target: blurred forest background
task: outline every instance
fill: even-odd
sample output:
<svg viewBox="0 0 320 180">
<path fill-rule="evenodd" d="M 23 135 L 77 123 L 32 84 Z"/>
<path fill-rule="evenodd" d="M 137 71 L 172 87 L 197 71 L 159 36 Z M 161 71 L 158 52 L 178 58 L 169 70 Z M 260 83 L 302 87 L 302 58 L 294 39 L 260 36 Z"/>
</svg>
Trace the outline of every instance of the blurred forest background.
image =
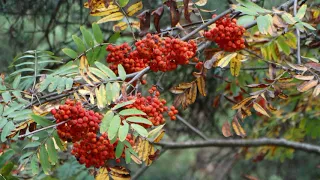
<svg viewBox="0 0 320 180">
<path fill-rule="evenodd" d="M 298 152 L 280 157 L 266 157 L 263 161 L 259 161 L 259 157 L 247 159 L 239 154 L 241 148 L 202 148 L 204 149 L 181 150 L 173 150 L 165 152 L 139 179 L 245 179 L 254 178 L 271 180 L 292 179 L 320 179 L 320 161 L 319 156 L 302 152 Z M 79 28 L 82 25 L 89 27 L 99 18 L 89 17 L 89 10 L 83 7 L 85 0 L 0 0 L 0 72 L 9 73 L 14 70 L 9 66 L 16 55 L 27 50 L 35 49 L 53 51 L 57 56 L 62 55 L 61 48 L 73 46 L 71 36 L 74 34 L 81 35 Z M 214 138 L 224 138 L 221 133 L 221 118 L 227 119 L 231 117 L 222 108 L 217 111 L 211 107 L 215 94 L 217 81 L 209 76 L 207 82 L 210 93 L 208 97 L 197 99 L 202 103 L 197 103 L 179 114 L 188 122 L 204 132 L 206 136 Z M 181 123 L 175 122 L 168 122 L 167 139 L 182 141 L 201 139 Z M 184 75 L 192 72 L 193 68 L 181 67 L 176 71 L 167 73 L 161 84 L 165 90 L 182 81 L 187 82 L 188 76 Z M 73 157 L 66 157 L 68 162 L 56 169 L 56 179 L 70 179 L 80 172 L 81 167 Z M 218 14 L 229 7 L 235 1 L 229 0 L 209 0 L 204 9 L 213 10 Z M 255 3 L 266 8 L 276 7 L 286 0 L 259 0 Z M 113 33 L 113 22 L 101 24 L 106 41 Z M 128 30 L 121 33 L 121 37 L 117 39 L 116 44 L 132 41 L 132 36 Z M 154 9 L 160 5 L 162 1 L 148 0 L 142 0 L 145 8 Z M 252 129 L 254 121 L 259 121 L 260 116 L 252 116 L 247 120 L 246 129 L 248 134 L 255 130 Z M 161 29 L 170 28 L 169 13 L 164 13 L 161 22 Z M 148 84 L 156 83 L 158 74 L 154 73 L 148 77 Z M 174 98 L 168 91 L 164 96 L 169 101 Z M 203 13 L 203 18 L 207 19 L 211 17 L 210 13 Z M 200 17 L 194 16 L 192 21 L 199 21 Z M 315 0 L 308 3 L 320 3 L 320 0 Z M 132 167 L 133 172 L 140 168 Z M 311 142 L 320 141 L 314 138 Z M 105 63 L 105 58 L 100 60 Z M 259 136 L 264 137 L 263 132 Z M 169 11 L 166 6 L 165 11 Z M 154 27 L 151 32 L 155 32 Z"/>
</svg>

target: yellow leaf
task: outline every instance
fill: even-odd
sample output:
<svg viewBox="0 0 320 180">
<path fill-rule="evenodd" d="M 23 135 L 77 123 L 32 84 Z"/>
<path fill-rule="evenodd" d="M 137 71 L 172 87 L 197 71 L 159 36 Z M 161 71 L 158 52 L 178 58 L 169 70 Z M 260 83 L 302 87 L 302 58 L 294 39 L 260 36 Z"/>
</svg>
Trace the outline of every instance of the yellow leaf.
<svg viewBox="0 0 320 180">
<path fill-rule="evenodd" d="M 203 6 L 207 4 L 207 0 L 200 0 L 195 3 L 197 6 Z"/>
<path fill-rule="evenodd" d="M 194 103 L 196 99 L 197 95 L 197 84 L 196 83 L 192 83 L 192 87 L 190 89 L 188 94 L 188 98 L 189 98 L 191 103 Z"/>
<path fill-rule="evenodd" d="M 312 88 L 318 84 L 318 80 L 309 80 L 311 81 L 306 81 L 298 86 L 297 89 L 298 91 L 303 92 L 304 92 Z"/>
<path fill-rule="evenodd" d="M 241 61 L 239 59 L 235 58 L 233 58 L 230 63 L 230 70 L 232 75 L 236 77 L 238 76 L 240 71 L 241 65 Z"/>
<path fill-rule="evenodd" d="M 237 118 L 235 117 L 232 122 L 232 126 L 235 132 L 238 136 L 244 137 L 246 136 L 246 132 L 245 131 L 239 123 Z"/>
<path fill-rule="evenodd" d="M 218 61 L 217 66 L 220 66 L 222 68 L 227 66 L 231 60 L 232 59 L 237 55 L 237 53 L 234 53 L 230 54 L 224 57 Z"/>
<path fill-rule="evenodd" d="M 152 162 L 152 161 L 149 157 L 150 155 L 154 155 L 155 153 L 155 149 L 153 145 L 147 140 L 143 139 L 140 137 L 138 137 L 135 141 L 135 146 L 133 147 L 134 151 L 138 154 L 138 158 L 145 162 L 145 163 L 148 167 Z M 163 135 L 163 133 L 161 133 L 158 135 L 159 139 L 161 139 Z"/>
<path fill-rule="evenodd" d="M 314 89 L 312 96 L 313 94 L 313 98 L 314 97 L 318 96 L 320 92 L 320 84 L 318 84 Z"/>
<path fill-rule="evenodd" d="M 140 22 L 138 21 L 134 21 L 130 22 L 130 24 L 132 27 L 137 29 L 140 30 Z"/>
<path fill-rule="evenodd" d="M 310 76 L 298 75 L 293 76 L 297 79 L 302 80 L 310 80 L 314 79 L 314 76 L 312 75 Z"/>
<path fill-rule="evenodd" d="M 227 121 L 223 124 L 222 129 L 222 133 L 225 137 L 229 137 L 232 136 L 230 125 L 228 121 Z"/>
<path fill-rule="evenodd" d="M 107 168 L 103 167 L 102 169 L 101 167 L 95 179 L 96 180 L 109 180 L 111 176 L 111 178 L 114 180 L 130 180 L 131 178 L 129 171 L 125 168 L 120 166 L 116 166 L 114 167 L 109 167 L 110 171 L 109 172 Z M 110 174 L 110 177 L 109 176 Z"/>
<path fill-rule="evenodd" d="M 253 96 L 249 97 L 244 99 L 240 102 L 233 106 L 232 109 L 235 110 L 243 107 L 246 103 L 252 99 L 253 99 Z"/>
<path fill-rule="evenodd" d="M 126 22 L 120 22 L 116 24 L 113 26 L 113 31 L 115 32 L 119 32 L 125 30 L 128 26 Z"/>
<path fill-rule="evenodd" d="M 268 117 L 270 117 L 269 114 L 265 111 L 266 110 L 262 108 L 258 103 L 254 103 L 253 106 L 254 109 L 258 112 Z"/>
<path fill-rule="evenodd" d="M 187 89 L 192 87 L 192 83 L 180 83 L 178 86 L 178 88 L 183 89 Z"/>
<path fill-rule="evenodd" d="M 127 12 L 128 16 L 132 16 L 137 12 L 143 8 L 143 6 L 142 1 L 140 1 L 134 4 L 129 7 L 128 8 L 126 12 Z"/>
<path fill-rule="evenodd" d="M 204 96 L 206 96 L 205 85 L 205 81 L 203 76 L 200 76 L 200 77 L 196 79 L 197 84 L 198 88 L 198 89 L 201 95 L 202 94 Z"/>
<path fill-rule="evenodd" d="M 165 134 L 165 130 L 162 129 L 154 139 L 153 142 L 156 143 L 160 142 L 160 141 L 163 137 Z"/>
<path fill-rule="evenodd" d="M 120 12 L 117 12 L 113 13 L 100 19 L 101 20 L 97 21 L 97 24 L 99 24 L 112 21 L 117 21 L 123 19 L 124 15 Z"/>
<path fill-rule="evenodd" d="M 100 169 L 95 179 L 96 180 L 109 180 L 109 174 L 107 168 L 100 168 Z"/>
</svg>

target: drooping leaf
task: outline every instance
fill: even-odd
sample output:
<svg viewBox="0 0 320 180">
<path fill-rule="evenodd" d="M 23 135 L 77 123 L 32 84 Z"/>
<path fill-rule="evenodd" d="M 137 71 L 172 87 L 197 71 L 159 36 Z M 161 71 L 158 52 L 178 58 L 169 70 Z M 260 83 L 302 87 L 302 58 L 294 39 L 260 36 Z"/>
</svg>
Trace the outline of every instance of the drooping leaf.
<svg viewBox="0 0 320 180">
<path fill-rule="evenodd" d="M 204 77 L 202 76 L 200 76 L 200 77 L 196 79 L 198 89 L 201 95 L 206 96 L 205 81 Z"/>
<path fill-rule="evenodd" d="M 318 96 L 320 92 L 320 84 L 318 84 L 314 89 L 312 96 L 313 94 L 313 98 L 314 97 Z"/>
<path fill-rule="evenodd" d="M 291 51 L 290 52 L 290 48 L 286 42 L 284 37 L 283 36 L 279 36 L 276 41 L 277 44 L 279 49 L 287 55 L 289 55 Z"/>
<path fill-rule="evenodd" d="M 54 142 L 52 138 L 49 138 L 47 141 L 46 145 L 47 147 L 48 156 L 51 163 L 54 164 L 58 163 L 58 156 L 57 151 L 55 147 Z"/>
<path fill-rule="evenodd" d="M 261 15 L 257 17 L 257 23 L 259 31 L 263 34 L 267 34 L 271 31 L 269 29 L 271 28 L 272 24 L 272 17 L 269 15 L 265 15 L 263 16 Z"/>
<path fill-rule="evenodd" d="M 127 11 L 126 11 L 128 16 L 133 16 L 136 12 L 140 11 L 143 7 L 143 5 L 142 1 L 140 1 L 136 3 L 131 5 L 132 6 L 128 7 Z"/>
<path fill-rule="evenodd" d="M 0 171 L 1 177 L 5 177 L 9 176 L 14 167 L 14 164 L 12 162 L 8 162 L 4 167 L 2 167 Z"/>
<path fill-rule="evenodd" d="M 116 75 L 111 69 L 100 62 L 96 61 L 95 64 L 98 68 L 108 76 L 111 78 L 115 78 L 117 77 Z"/>
<path fill-rule="evenodd" d="M 80 29 L 81 32 L 87 45 L 87 46 L 92 47 L 93 47 L 94 43 L 93 38 L 90 32 L 83 26 L 81 26 Z"/>
<path fill-rule="evenodd" d="M 112 119 L 110 123 L 110 125 L 108 131 L 108 135 L 109 139 L 114 139 L 112 138 L 116 137 L 117 134 L 120 126 L 121 120 L 119 115 L 115 115 Z"/>
<path fill-rule="evenodd" d="M 95 23 L 92 24 L 92 29 L 94 36 L 95 40 L 99 43 L 102 43 L 104 39 L 103 40 L 103 35 L 101 30 L 99 26 L 100 25 L 98 25 Z"/>
<path fill-rule="evenodd" d="M 54 124 L 53 122 L 41 116 L 40 116 L 34 114 L 30 116 L 32 117 L 31 118 L 38 124 L 44 127 L 49 126 Z"/>
<path fill-rule="evenodd" d="M 7 103 L 10 101 L 11 101 L 11 95 L 9 91 L 6 91 L 1 94 L 1 95 L 3 99 L 4 102 Z"/>
<path fill-rule="evenodd" d="M 109 15 L 104 17 L 97 21 L 97 24 L 99 24 L 112 21 L 118 21 L 124 18 L 124 15 L 120 12 L 117 12 L 113 13 Z"/>
<path fill-rule="evenodd" d="M 120 64 L 118 64 L 118 72 L 120 78 L 122 78 L 120 79 L 124 81 L 126 78 L 126 73 L 124 67 Z"/>
<path fill-rule="evenodd" d="M 31 163 L 30 163 L 32 175 L 33 173 L 34 175 L 39 173 L 39 167 L 37 159 L 37 156 L 35 155 L 34 154 L 31 158 Z"/>
<path fill-rule="evenodd" d="M 126 141 L 127 134 L 128 136 L 129 129 L 129 125 L 128 123 L 124 121 L 122 126 L 120 126 L 118 134 L 119 139 L 122 143 L 125 139 Z"/>
<path fill-rule="evenodd" d="M 312 75 L 305 76 L 303 75 L 295 75 L 294 78 L 301 80 L 310 80 L 314 79 L 314 76 Z"/>
<path fill-rule="evenodd" d="M 120 142 L 119 141 L 116 147 L 116 157 L 117 159 L 120 158 L 124 150 L 124 143 Z"/>
<path fill-rule="evenodd" d="M 41 145 L 41 143 L 37 141 L 33 141 L 35 142 L 28 143 L 23 149 L 30 148 L 39 147 L 37 146 Z"/>
<path fill-rule="evenodd" d="M 83 53 L 86 49 L 84 42 L 77 36 L 76 35 L 72 35 L 72 39 L 73 39 L 77 46 L 78 53 Z"/>
<path fill-rule="evenodd" d="M 150 138 L 155 137 L 158 133 L 159 135 L 159 133 L 162 129 L 164 127 L 164 123 L 163 125 L 161 125 L 152 130 L 148 133 L 148 138 Z"/>
<path fill-rule="evenodd" d="M 161 32 L 160 27 L 160 20 L 163 14 L 164 10 L 163 6 L 161 6 L 159 7 L 150 14 L 154 17 L 154 24 L 155 28 L 159 34 Z"/>
<path fill-rule="evenodd" d="M 125 30 L 126 28 L 127 30 L 128 24 L 125 22 L 120 22 L 116 24 L 113 26 L 113 31 L 116 32 L 120 32 Z"/>
<path fill-rule="evenodd" d="M 7 140 L 7 136 L 9 135 L 11 131 L 15 129 L 14 123 L 11 121 L 9 121 L 3 128 L 1 134 L 1 142 L 5 142 Z"/>
<path fill-rule="evenodd" d="M 123 102 L 116 105 L 112 108 L 112 110 L 116 110 L 127 105 L 132 104 L 135 102 L 135 99 L 132 100 Z"/>
<path fill-rule="evenodd" d="M 17 89 L 21 80 L 21 74 L 20 74 L 16 76 L 12 84 L 12 88 L 15 89 Z"/>
<path fill-rule="evenodd" d="M 229 137 L 232 136 L 230 125 L 228 121 L 227 121 L 223 124 L 222 129 L 222 133 L 225 137 Z"/>
<path fill-rule="evenodd" d="M 150 23 L 151 15 L 149 10 L 146 10 L 144 11 L 137 16 L 139 18 L 140 22 L 140 31 L 139 35 L 142 36 L 144 36 L 148 32 L 150 27 Z"/>
<path fill-rule="evenodd" d="M 241 108 L 248 102 L 252 99 L 254 98 L 251 96 L 249 97 L 248 97 L 244 99 L 232 107 L 233 111 L 234 110 Z"/>
<path fill-rule="evenodd" d="M 268 117 L 271 117 L 269 115 L 264 108 L 259 105 L 259 104 L 254 102 L 253 104 L 253 108 L 258 112 Z"/>
<path fill-rule="evenodd" d="M 241 66 L 241 61 L 237 58 L 233 58 L 230 63 L 230 70 L 232 75 L 236 77 L 239 75 Z"/>
<path fill-rule="evenodd" d="M 281 16 L 283 20 L 287 23 L 291 25 L 296 23 L 297 22 L 292 15 L 286 12 L 284 12 Z"/>
<path fill-rule="evenodd" d="M 254 21 L 255 17 L 256 16 L 248 15 L 244 15 L 246 16 L 242 16 L 237 20 L 237 24 L 241 26 L 245 26 L 250 23 Z"/>
<path fill-rule="evenodd" d="M 4 151 L 0 156 L 0 167 L 3 167 L 6 162 L 15 154 L 15 151 L 12 149 L 8 149 Z"/>
<path fill-rule="evenodd" d="M 108 111 L 104 116 L 104 118 L 102 120 L 100 127 L 100 133 L 103 133 L 108 131 L 109 127 L 110 124 L 114 116 L 114 113 L 112 111 Z"/>
<path fill-rule="evenodd" d="M 126 148 L 125 151 L 125 158 L 126 164 L 129 164 L 131 161 L 131 155 L 130 150 Z"/>
<path fill-rule="evenodd" d="M 230 54 L 226 56 L 219 60 L 220 61 L 216 64 L 222 68 L 227 66 L 231 60 L 232 59 L 235 57 L 236 57 L 237 53 L 234 53 Z"/>
<path fill-rule="evenodd" d="M 73 59 L 76 59 L 78 56 L 78 54 L 73 50 L 69 48 L 63 48 L 62 51 L 68 56 Z"/>
<path fill-rule="evenodd" d="M 171 26 L 171 27 L 175 27 L 179 22 L 180 18 L 180 13 L 177 6 L 177 2 L 173 0 L 169 0 L 164 3 L 166 5 L 170 8 Z"/>
<path fill-rule="evenodd" d="M 246 132 L 245 131 L 239 123 L 237 118 L 235 116 L 232 122 L 232 125 L 233 129 L 238 136 L 244 137 L 246 136 Z"/>
<path fill-rule="evenodd" d="M 148 132 L 143 126 L 136 124 L 131 124 L 131 126 L 139 135 L 143 137 L 147 137 L 148 136 Z"/>
<path fill-rule="evenodd" d="M 191 18 L 190 20 L 189 6 L 189 1 L 191 0 L 183 0 L 184 10 L 184 16 L 186 20 L 190 23 L 192 23 Z"/>
<path fill-rule="evenodd" d="M 47 175 L 49 175 L 49 170 L 50 172 L 51 166 L 49 160 L 48 153 L 45 147 L 46 146 L 41 146 L 39 154 L 39 157 L 41 165 L 43 172 Z"/>
</svg>

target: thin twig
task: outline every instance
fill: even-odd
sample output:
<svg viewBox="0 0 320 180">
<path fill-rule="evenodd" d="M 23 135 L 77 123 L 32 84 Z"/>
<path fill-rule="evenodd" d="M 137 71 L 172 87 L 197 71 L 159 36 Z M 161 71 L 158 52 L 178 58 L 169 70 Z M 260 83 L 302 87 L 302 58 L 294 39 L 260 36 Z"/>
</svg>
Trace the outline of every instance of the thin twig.
<svg viewBox="0 0 320 180">
<path fill-rule="evenodd" d="M 300 32 L 298 28 L 296 28 L 297 44 L 297 64 L 301 64 L 301 59 L 300 44 Z M 295 0 L 294 3 L 294 16 L 296 16 L 297 12 L 298 0 Z"/>
<path fill-rule="evenodd" d="M 205 135 L 199 130 L 195 127 L 193 126 L 185 120 L 185 119 L 178 115 L 176 115 L 177 119 L 185 125 L 191 130 L 195 133 L 200 137 L 205 140 L 208 140 L 208 137 Z"/>
<path fill-rule="evenodd" d="M 291 148 L 307 152 L 315 153 L 320 155 L 320 146 L 305 143 L 290 141 L 283 139 L 261 138 L 260 138 L 258 139 L 211 139 L 206 141 L 202 141 L 180 142 L 165 142 L 157 143 L 156 145 L 162 146 L 163 148 L 170 149 L 184 149 L 193 148 L 214 147 L 250 147 L 271 146 L 278 146 L 287 148 Z"/>
<path fill-rule="evenodd" d="M 45 128 L 38 129 L 34 131 L 27 133 L 28 134 L 19 135 L 18 138 L 23 138 L 36 133 L 46 130 L 52 128 L 54 128 L 69 121 L 70 120 L 66 120 L 66 121 L 61 122 L 53 125 L 44 127 Z"/>
</svg>

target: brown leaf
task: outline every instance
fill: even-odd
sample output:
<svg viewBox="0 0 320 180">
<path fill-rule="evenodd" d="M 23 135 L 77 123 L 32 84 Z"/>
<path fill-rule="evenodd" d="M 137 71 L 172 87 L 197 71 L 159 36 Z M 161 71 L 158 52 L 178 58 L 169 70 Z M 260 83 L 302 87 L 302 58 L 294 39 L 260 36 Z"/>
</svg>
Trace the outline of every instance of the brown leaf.
<svg viewBox="0 0 320 180">
<path fill-rule="evenodd" d="M 246 136 L 246 132 L 245 131 L 239 123 L 237 118 L 235 117 L 237 116 L 235 116 L 232 122 L 232 125 L 233 129 L 238 136 L 244 137 Z"/>
<path fill-rule="evenodd" d="M 189 1 L 191 0 L 183 0 L 184 8 L 184 16 L 186 20 L 190 23 L 192 23 L 191 18 L 190 20 L 189 6 Z"/>
<path fill-rule="evenodd" d="M 217 108 L 220 103 L 221 94 L 220 94 L 214 98 L 212 106 L 215 108 Z"/>
<path fill-rule="evenodd" d="M 312 88 L 318 84 L 318 80 L 309 80 L 311 81 L 306 81 L 299 85 L 297 88 L 298 91 L 303 92 L 307 91 Z"/>
<path fill-rule="evenodd" d="M 262 108 L 264 107 L 261 107 L 258 103 L 254 103 L 253 106 L 254 109 L 258 112 L 268 117 L 270 117 L 268 113 L 267 113 L 265 109 Z"/>
<path fill-rule="evenodd" d="M 154 155 L 155 151 L 155 149 L 153 145 L 147 140 L 140 137 L 139 137 L 135 139 L 135 144 L 133 148 L 136 153 L 138 154 L 138 158 L 139 158 L 146 163 L 147 167 L 148 166 L 153 162 L 151 161 L 153 160 L 149 159 L 149 155 Z"/>
<path fill-rule="evenodd" d="M 184 93 L 180 94 L 179 95 L 175 97 L 173 104 L 173 106 L 178 107 L 181 103 L 182 105 L 182 101 L 183 99 Z"/>
<path fill-rule="evenodd" d="M 297 70 L 302 71 L 304 72 L 308 70 L 307 67 L 306 67 L 302 65 L 293 64 L 287 61 L 285 62 L 292 68 Z"/>
<path fill-rule="evenodd" d="M 222 51 L 218 51 L 220 52 L 216 52 L 212 57 L 210 60 L 205 61 L 204 66 L 206 69 L 211 69 L 216 61 L 222 57 L 224 52 Z"/>
<path fill-rule="evenodd" d="M 248 102 L 255 97 L 251 96 L 249 97 L 248 97 L 244 99 L 232 107 L 233 111 L 234 110 L 241 108 Z"/>
<path fill-rule="evenodd" d="M 232 136 L 230 125 L 228 121 L 227 121 L 223 124 L 222 129 L 222 133 L 225 137 L 229 137 Z"/>
<path fill-rule="evenodd" d="M 281 19 L 278 15 L 274 15 L 273 17 L 273 21 L 272 21 L 274 25 L 278 26 L 276 27 L 284 28 L 288 26 L 287 24 L 283 22 L 282 17 Z"/>
<path fill-rule="evenodd" d="M 312 96 L 313 94 L 313 98 L 314 97 L 318 96 L 320 92 L 320 84 L 318 84 L 314 89 Z"/>
<path fill-rule="evenodd" d="M 140 20 L 140 31 L 142 31 L 138 34 L 141 36 L 144 36 L 149 31 L 150 25 L 150 11 L 148 10 L 143 11 L 141 14 L 140 14 L 137 16 Z"/>
<path fill-rule="evenodd" d="M 288 95 L 284 94 L 285 93 L 280 92 L 277 96 L 282 99 L 284 99 L 284 100 L 288 98 Z"/>
<path fill-rule="evenodd" d="M 243 107 L 242 108 L 238 110 L 240 110 L 241 119 L 243 119 L 247 117 L 252 115 L 252 114 L 249 108 Z"/>
<path fill-rule="evenodd" d="M 310 80 L 314 79 L 314 76 L 309 76 L 299 75 L 295 75 L 294 78 L 301 80 Z"/>
<path fill-rule="evenodd" d="M 176 1 L 172 0 L 169 0 L 164 3 L 164 4 L 168 6 L 170 9 L 171 25 L 171 27 L 175 27 L 178 23 L 180 19 L 180 13 L 178 9 Z"/>
<path fill-rule="evenodd" d="M 190 102 L 191 104 L 195 102 L 197 95 L 197 85 L 194 81 L 194 83 L 192 83 L 192 87 L 190 89 L 188 95 L 189 100 L 190 98 Z"/>
<path fill-rule="evenodd" d="M 115 32 L 119 32 L 125 30 L 128 26 L 129 25 L 125 22 L 120 22 L 116 24 L 113 26 L 113 31 Z"/>
<path fill-rule="evenodd" d="M 163 6 L 161 6 L 159 7 L 150 14 L 154 17 L 154 24 L 155 28 L 159 34 L 160 32 L 161 34 L 160 25 L 160 20 L 163 14 L 164 10 Z"/>
<path fill-rule="evenodd" d="M 170 92 L 176 94 L 181 94 L 185 92 L 185 90 L 178 87 L 174 87 L 170 89 Z"/>
<path fill-rule="evenodd" d="M 291 82 L 293 79 L 294 78 L 288 77 L 286 78 L 280 78 L 278 81 L 278 82 L 283 83 Z"/>
<path fill-rule="evenodd" d="M 152 161 L 154 161 L 159 158 L 160 154 L 160 150 L 158 148 L 158 151 L 157 149 L 155 153 L 148 156 L 148 158 Z"/>
<path fill-rule="evenodd" d="M 304 65 L 315 70 L 319 72 L 320 72 L 320 63 L 312 62 L 308 62 L 310 63 L 307 63 Z"/>
<path fill-rule="evenodd" d="M 204 77 L 202 76 L 200 76 L 200 77 L 196 79 L 197 83 L 198 89 L 201 95 L 202 94 L 204 96 L 206 96 L 205 83 Z"/>
<path fill-rule="evenodd" d="M 272 111 L 277 111 L 277 109 L 272 106 L 272 104 L 268 102 L 267 105 L 268 109 Z"/>
<path fill-rule="evenodd" d="M 178 88 L 183 89 L 188 89 L 192 87 L 193 85 L 193 83 L 180 83 L 178 86 Z"/>
</svg>

